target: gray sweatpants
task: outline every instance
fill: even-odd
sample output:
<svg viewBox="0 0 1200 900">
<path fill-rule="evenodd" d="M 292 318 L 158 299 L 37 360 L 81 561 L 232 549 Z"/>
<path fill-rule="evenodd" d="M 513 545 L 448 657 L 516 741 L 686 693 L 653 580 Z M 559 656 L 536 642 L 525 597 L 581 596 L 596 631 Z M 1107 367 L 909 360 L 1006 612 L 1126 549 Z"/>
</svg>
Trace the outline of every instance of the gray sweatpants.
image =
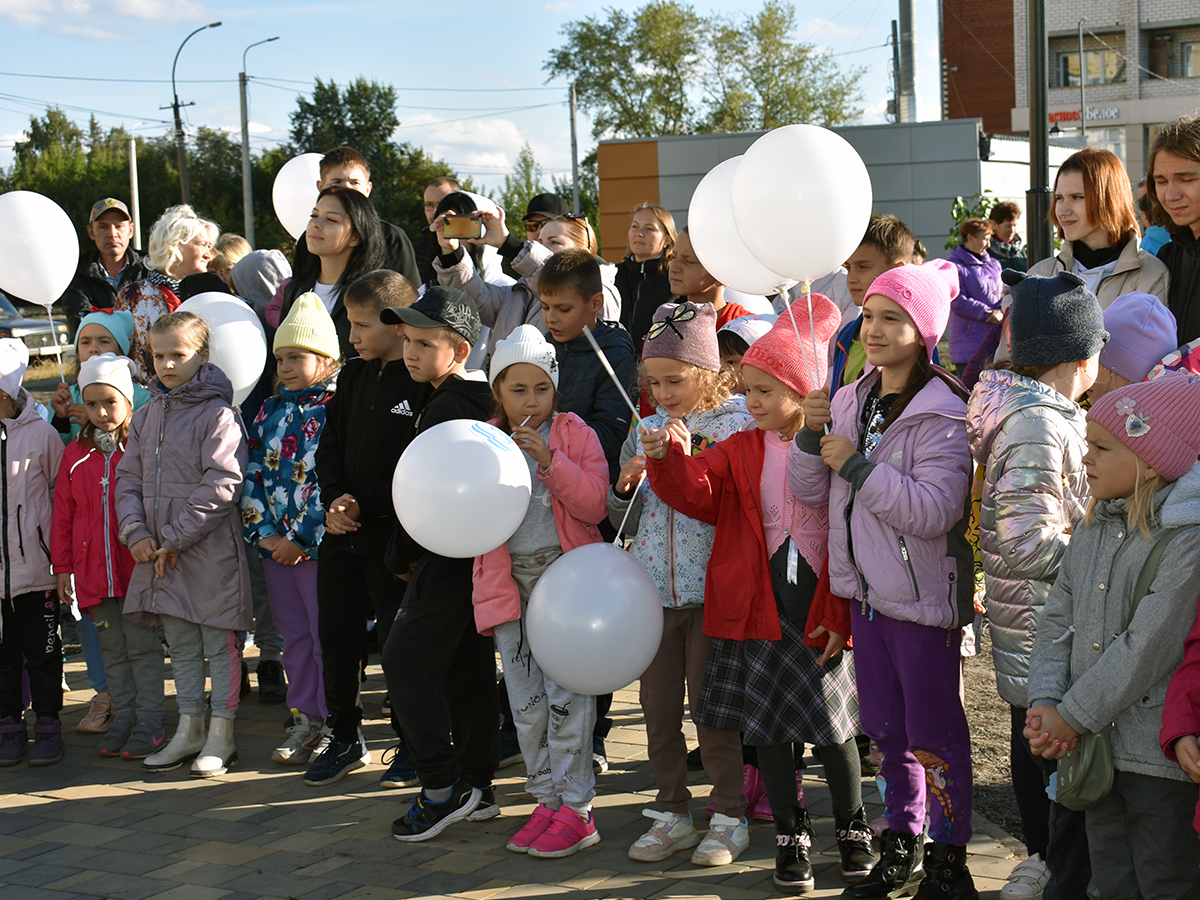
<svg viewBox="0 0 1200 900">
<path fill-rule="evenodd" d="M 99 645 L 116 720 L 139 726 L 149 734 L 157 734 L 162 728 L 164 691 L 164 653 L 157 629 L 138 625 L 122 614 L 124 598 L 107 598 L 84 611 L 92 617 Z"/>
<path fill-rule="evenodd" d="M 1086 827 L 1092 872 L 1088 895 L 1099 900 L 1192 900 L 1200 896 L 1200 845 L 1191 826 L 1200 787 L 1193 783 L 1116 770 L 1111 793 L 1095 807 L 1086 812 Z"/>
<path fill-rule="evenodd" d="M 592 760 L 592 733 L 596 715 L 596 697 L 571 692 L 557 684 L 539 668 L 531 653 L 523 622 L 529 595 L 538 578 L 562 551 L 535 556 L 513 556 L 512 574 L 520 593 L 522 620 L 495 626 L 494 635 L 503 663 L 505 680 L 518 739 L 527 772 L 526 790 L 540 803 L 555 809 L 563 803 L 578 811 L 586 811 L 595 795 L 595 779 Z"/>
<path fill-rule="evenodd" d="M 161 616 L 173 669 L 178 707 L 180 712 L 192 716 L 201 716 L 204 710 L 205 680 L 205 661 L 208 661 L 212 684 L 211 701 L 213 715 L 231 719 L 235 717 L 240 697 L 241 663 L 241 648 L 235 631 L 204 626 L 166 615 Z"/>
</svg>

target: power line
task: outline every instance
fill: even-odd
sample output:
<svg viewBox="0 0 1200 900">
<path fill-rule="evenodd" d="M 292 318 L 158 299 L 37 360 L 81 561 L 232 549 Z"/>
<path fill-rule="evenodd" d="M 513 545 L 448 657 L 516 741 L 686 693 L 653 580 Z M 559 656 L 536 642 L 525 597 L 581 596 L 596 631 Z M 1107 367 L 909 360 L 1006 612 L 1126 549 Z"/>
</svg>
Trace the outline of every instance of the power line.
<svg viewBox="0 0 1200 900">
<path fill-rule="evenodd" d="M 1164 81 L 1170 81 L 1171 79 L 1154 72 L 1129 59 L 1125 54 L 1110 45 L 1088 28 L 1084 27 L 1084 31 L 1099 42 L 1104 47 L 1114 53 L 1128 64 L 1132 65 L 1137 69 L 1151 76 L 1156 79 Z M 1084 67 L 1082 59 L 1080 63 L 1081 78 L 1084 78 Z"/>
<path fill-rule="evenodd" d="M 449 119 L 443 119 L 433 122 L 406 125 L 401 123 L 397 128 L 413 128 L 428 127 L 462 121 L 492 117 L 497 115 L 521 112 L 536 109 L 557 106 L 565 106 L 563 102 L 550 103 L 534 105 L 501 110 L 495 112 Z"/>
<path fill-rule="evenodd" d="M 0 76 L 55 80 L 61 80 L 91 82 L 118 83 L 171 84 L 171 80 L 88 77 L 26 73 L 0 72 Z M 202 80 L 176 80 L 180 84 L 193 84 L 238 83 L 238 79 L 206 79 Z"/>
<path fill-rule="evenodd" d="M 75 106 L 4 93 L 0 93 L 0 98 L 44 107 L 53 107 L 62 110 L 67 110 L 124 119 L 132 119 L 149 122 L 159 122 L 165 124 L 171 124 L 168 120 L 164 120 L 131 113 L 121 113 Z"/>
<path fill-rule="evenodd" d="M 541 91 L 552 91 L 561 92 L 564 88 L 547 86 L 537 87 L 497 88 L 466 88 L 432 87 L 400 86 L 390 85 L 396 91 L 454 92 L 486 93 L 491 92 L 511 93 L 516 92 Z M 262 81 L 269 81 L 293 84 L 303 84 L 312 87 L 312 81 L 277 78 L 266 76 L 250 76 L 251 80 Z"/>
</svg>

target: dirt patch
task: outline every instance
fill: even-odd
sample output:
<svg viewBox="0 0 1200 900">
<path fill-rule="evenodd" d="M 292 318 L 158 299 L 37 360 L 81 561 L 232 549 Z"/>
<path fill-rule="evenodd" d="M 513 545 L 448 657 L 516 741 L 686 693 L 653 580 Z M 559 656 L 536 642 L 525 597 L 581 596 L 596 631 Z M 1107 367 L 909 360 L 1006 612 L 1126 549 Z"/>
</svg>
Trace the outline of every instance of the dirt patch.
<svg viewBox="0 0 1200 900">
<path fill-rule="evenodd" d="M 997 694 L 989 631 L 985 622 L 979 654 L 966 660 L 964 678 L 966 709 L 971 733 L 975 809 L 1016 838 L 1023 840 L 1021 821 L 1011 782 L 1010 755 L 1010 706 Z"/>
</svg>

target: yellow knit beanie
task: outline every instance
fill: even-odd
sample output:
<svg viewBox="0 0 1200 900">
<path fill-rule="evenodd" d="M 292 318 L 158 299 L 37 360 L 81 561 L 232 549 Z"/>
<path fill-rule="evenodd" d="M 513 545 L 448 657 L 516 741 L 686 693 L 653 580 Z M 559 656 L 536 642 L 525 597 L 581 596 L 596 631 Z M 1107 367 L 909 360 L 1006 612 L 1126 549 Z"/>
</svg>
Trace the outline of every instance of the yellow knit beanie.
<svg viewBox="0 0 1200 900">
<path fill-rule="evenodd" d="M 299 348 L 337 360 L 340 356 L 340 346 L 334 322 L 316 293 L 306 292 L 297 297 L 288 314 L 276 332 L 272 349 L 274 353 L 281 348 Z"/>
</svg>

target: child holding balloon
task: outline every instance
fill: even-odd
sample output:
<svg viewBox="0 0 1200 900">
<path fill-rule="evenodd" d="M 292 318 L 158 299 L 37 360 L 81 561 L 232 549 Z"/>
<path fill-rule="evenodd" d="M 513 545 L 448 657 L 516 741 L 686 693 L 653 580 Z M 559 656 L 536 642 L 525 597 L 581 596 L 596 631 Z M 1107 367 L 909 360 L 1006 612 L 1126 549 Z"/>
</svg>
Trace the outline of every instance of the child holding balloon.
<svg viewBox="0 0 1200 900">
<path fill-rule="evenodd" d="M 642 811 L 655 824 L 629 848 L 629 857 L 641 861 L 662 861 L 678 851 L 699 845 L 691 858 L 694 865 L 715 866 L 732 863 L 749 844 L 741 742 L 737 730 L 715 730 L 696 723 L 705 768 L 714 785 L 710 797 L 715 811 L 703 843 L 692 822 L 687 784 L 686 747 L 682 726 L 685 692 L 694 716 L 712 641 L 704 629 L 706 564 L 713 550 L 714 526 L 670 509 L 642 476 L 645 466 L 642 431 L 633 432 L 620 453 L 623 466 L 609 497 L 610 520 L 633 538 L 632 552 L 657 582 L 664 609 L 664 630 L 658 653 L 640 680 L 640 700 L 646 720 L 647 750 L 658 786 L 659 809 Z M 642 430 L 660 430 L 670 421 L 681 421 L 691 434 L 689 446 L 697 453 L 754 423 L 740 396 L 731 398 L 732 374 L 722 371 L 716 336 L 716 312 L 711 303 L 684 303 L 662 305 L 655 314 L 641 353 L 644 378 L 659 408 L 657 413 L 642 420 Z"/>
<path fill-rule="evenodd" d="M 157 772 L 172 770 L 195 757 L 190 773 L 195 777 L 221 776 L 237 759 L 232 723 L 239 704 L 241 649 L 236 633 L 251 628 L 250 593 L 238 505 L 247 458 L 246 444 L 230 381 L 220 369 L 209 363 L 209 331 L 203 320 L 190 312 L 172 312 L 152 323 L 147 337 L 157 378 L 150 383 L 154 400 L 135 413 L 117 474 L 116 506 L 120 522 L 120 537 L 136 561 L 125 602 L 125 614 L 141 625 L 162 625 L 170 653 L 180 714 L 176 733 L 166 746 L 143 761 L 144 770 Z M 207 737 L 204 722 L 206 661 L 211 672 L 211 724 Z"/>
<path fill-rule="evenodd" d="M 919 887 L 919 896 L 976 896 L 964 858 L 971 833 L 972 775 L 968 726 L 959 691 L 961 624 L 973 620 L 973 554 L 964 534 L 969 512 L 971 460 L 966 431 L 966 393 L 957 381 L 932 364 L 933 351 L 948 322 L 950 302 L 957 292 L 956 275 L 931 263 L 920 267 L 906 264 L 877 276 L 865 296 L 861 337 L 872 371 L 837 393 L 831 408 L 825 390 L 811 391 L 803 400 L 804 424 L 788 453 L 788 486 L 797 499 L 810 505 L 829 503 L 829 571 L 832 592 L 851 599 L 856 673 L 863 729 L 882 749 L 888 823 L 879 860 L 867 878 L 846 890 L 848 898 L 875 900 Z M 923 827 L 927 809 L 931 818 L 929 850 L 922 883 Z"/>
<path fill-rule="evenodd" d="M 835 303 L 820 295 L 812 295 L 816 350 L 807 339 L 799 344 L 788 314 L 781 315 L 769 332 L 749 346 L 741 361 L 747 406 L 757 428 L 739 432 L 698 455 L 690 456 L 687 430 L 677 421 L 643 436 L 651 487 L 673 509 L 717 525 L 705 585 L 706 634 L 713 636 L 713 647 L 695 715 L 698 726 L 743 732 L 743 740 L 754 748 L 778 834 L 774 885 L 788 892 L 810 890 L 815 884 L 809 853 L 814 831 L 798 791 L 792 744 L 809 741 L 818 746 L 832 795 L 843 879 L 865 877 L 874 862 L 870 830 L 863 810 L 857 745 L 858 707 L 853 664 L 840 652 L 850 632 L 848 603 L 830 595 L 825 575 L 829 516 L 826 508 L 809 506 L 793 497 L 785 484 L 788 447 L 803 424 L 802 397 L 826 382 L 828 340 L 836 333 L 841 315 Z"/>
<path fill-rule="evenodd" d="M 480 634 L 493 634 L 505 668 L 505 680 L 527 774 L 526 790 L 539 802 L 529 820 L 507 843 L 507 849 L 537 857 L 564 857 L 601 840 L 592 813 L 595 779 L 590 756 L 597 698 L 567 690 L 545 675 L 533 657 L 525 632 L 525 613 L 531 592 L 541 575 L 564 552 L 602 539 L 595 524 L 607 514 L 608 468 L 598 436 L 576 414 L 555 412 L 559 371 L 554 349 L 535 326 L 523 325 L 495 345 L 490 366 L 490 378 L 498 409 L 492 424 L 509 433 L 525 453 L 533 487 L 529 508 L 520 526 L 504 545 L 476 558 L 473 573 L 475 620 Z"/>
<path fill-rule="evenodd" d="M 297 298 L 274 336 L 273 349 L 279 386 L 275 396 L 267 398 L 251 426 L 248 444 L 249 462 L 240 500 L 245 539 L 262 557 L 272 615 L 282 634 L 284 663 L 289 676 L 287 699 L 293 716 L 286 740 L 271 754 L 274 761 L 289 765 L 306 765 L 320 741 L 327 710 L 324 695 L 322 657 L 318 629 L 317 578 L 318 547 L 324 534 L 324 517 L 315 475 L 315 456 L 328 402 L 333 396 L 332 381 L 339 365 L 340 351 L 335 323 L 316 294 L 308 291 Z"/>
</svg>

